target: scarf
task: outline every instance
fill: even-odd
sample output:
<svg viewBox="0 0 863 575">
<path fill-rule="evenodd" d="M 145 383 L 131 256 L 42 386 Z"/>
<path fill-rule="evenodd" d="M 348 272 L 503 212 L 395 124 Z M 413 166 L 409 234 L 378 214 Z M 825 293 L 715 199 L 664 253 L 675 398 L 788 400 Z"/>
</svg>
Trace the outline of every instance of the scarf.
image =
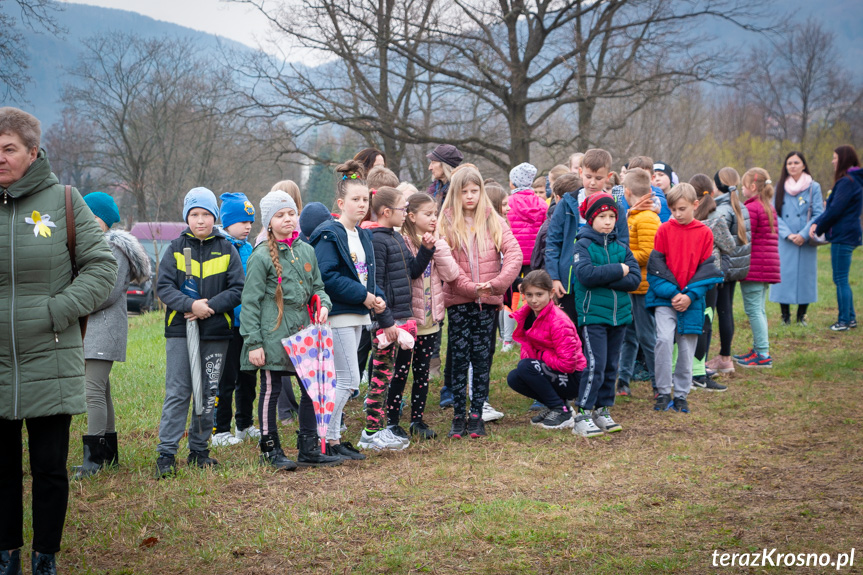
<svg viewBox="0 0 863 575">
<path fill-rule="evenodd" d="M 795 182 L 793 178 L 789 176 L 784 183 L 784 191 L 793 197 L 806 190 L 811 186 L 813 180 L 811 176 L 804 172 L 796 182 Z"/>
</svg>

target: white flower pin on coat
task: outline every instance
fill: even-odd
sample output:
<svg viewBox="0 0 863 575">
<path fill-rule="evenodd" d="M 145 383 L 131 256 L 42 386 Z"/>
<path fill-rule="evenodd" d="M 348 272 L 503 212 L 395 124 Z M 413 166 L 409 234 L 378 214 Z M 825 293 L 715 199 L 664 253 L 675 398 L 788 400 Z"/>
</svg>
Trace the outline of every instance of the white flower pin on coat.
<svg viewBox="0 0 863 575">
<path fill-rule="evenodd" d="M 34 236 L 51 237 L 51 232 L 50 228 L 54 228 L 57 226 L 51 221 L 51 217 L 47 214 L 43 215 L 37 211 L 33 211 L 31 217 L 25 217 L 25 223 L 34 225 Z"/>
</svg>

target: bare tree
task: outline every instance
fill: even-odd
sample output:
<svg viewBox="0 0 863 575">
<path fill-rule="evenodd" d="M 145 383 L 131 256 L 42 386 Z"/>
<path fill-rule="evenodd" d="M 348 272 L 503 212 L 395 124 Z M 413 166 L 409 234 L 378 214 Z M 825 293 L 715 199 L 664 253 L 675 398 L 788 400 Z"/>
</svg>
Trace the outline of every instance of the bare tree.
<svg viewBox="0 0 863 575">
<path fill-rule="evenodd" d="M 852 83 L 839 60 L 832 34 L 819 23 L 810 20 L 805 23 L 794 26 L 791 31 L 750 51 L 748 65 L 742 69 L 738 86 L 760 108 L 771 136 L 790 141 L 798 142 L 805 147 L 814 123 L 828 125 L 844 119 L 863 102 L 863 91 L 860 86 Z"/>
<path fill-rule="evenodd" d="M 95 169 L 96 137 L 94 127 L 89 123 L 80 119 L 72 110 L 64 109 L 61 118 L 46 131 L 43 138 L 43 144 L 51 161 L 51 167 L 62 183 L 74 185 L 84 194 L 94 191 L 94 187 L 100 184 Z"/>
<path fill-rule="evenodd" d="M 23 97 L 29 77 L 26 72 L 28 67 L 19 22 L 31 30 L 55 35 L 64 32 L 55 17 L 55 12 L 61 8 L 55 0 L 13 0 L 11 10 L 8 5 L 8 0 L 0 0 L 0 59 L 0 94 L 4 98 L 19 99 Z M 16 7 L 19 14 L 13 13 Z"/>
</svg>

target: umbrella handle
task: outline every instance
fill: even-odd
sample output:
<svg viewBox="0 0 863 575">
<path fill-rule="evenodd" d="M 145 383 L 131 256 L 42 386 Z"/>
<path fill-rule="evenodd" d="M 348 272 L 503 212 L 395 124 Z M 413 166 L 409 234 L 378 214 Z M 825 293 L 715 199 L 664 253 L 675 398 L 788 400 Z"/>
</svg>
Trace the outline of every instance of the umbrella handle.
<svg viewBox="0 0 863 575">
<path fill-rule="evenodd" d="M 320 317 L 321 305 L 321 301 L 319 296 L 317 294 L 313 295 L 307 308 L 309 315 L 311 323 L 318 323 L 318 318 Z"/>
</svg>

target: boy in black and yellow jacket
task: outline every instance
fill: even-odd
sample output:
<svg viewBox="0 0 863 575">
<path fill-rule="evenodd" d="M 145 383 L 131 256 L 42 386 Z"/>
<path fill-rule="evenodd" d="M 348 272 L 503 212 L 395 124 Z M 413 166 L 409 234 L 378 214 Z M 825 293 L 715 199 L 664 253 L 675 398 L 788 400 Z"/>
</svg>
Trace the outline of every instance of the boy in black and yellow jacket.
<svg viewBox="0 0 863 575">
<path fill-rule="evenodd" d="M 175 456 L 184 432 L 192 391 L 192 378 L 186 329 L 188 320 L 197 321 L 199 336 L 199 349 L 202 374 L 203 413 L 199 416 L 193 411 L 188 433 L 189 449 L 188 464 L 200 467 L 216 465 L 217 461 L 209 457 L 207 445 L 213 426 L 213 409 L 224 358 L 232 334 L 233 310 L 240 303 L 244 280 L 242 264 L 238 253 L 228 240 L 212 231 L 219 212 L 215 194 L 206 188 L 194 188 L 186 196 L 184 203 L 184 218 L 189 226 L 177 239 L 173 240 L 161 261 L 157 285 L 158 295 L 167 308 L 165 320 L 166 354 L 166 393 L 160 424 L 157 466 L 159 478 L 171 475 L 176 471 Z M 182 292 L 186 276 L 183 248 L 191 248 L 193 276 L 197 287 L 197 298 Z"/>
</svg>

